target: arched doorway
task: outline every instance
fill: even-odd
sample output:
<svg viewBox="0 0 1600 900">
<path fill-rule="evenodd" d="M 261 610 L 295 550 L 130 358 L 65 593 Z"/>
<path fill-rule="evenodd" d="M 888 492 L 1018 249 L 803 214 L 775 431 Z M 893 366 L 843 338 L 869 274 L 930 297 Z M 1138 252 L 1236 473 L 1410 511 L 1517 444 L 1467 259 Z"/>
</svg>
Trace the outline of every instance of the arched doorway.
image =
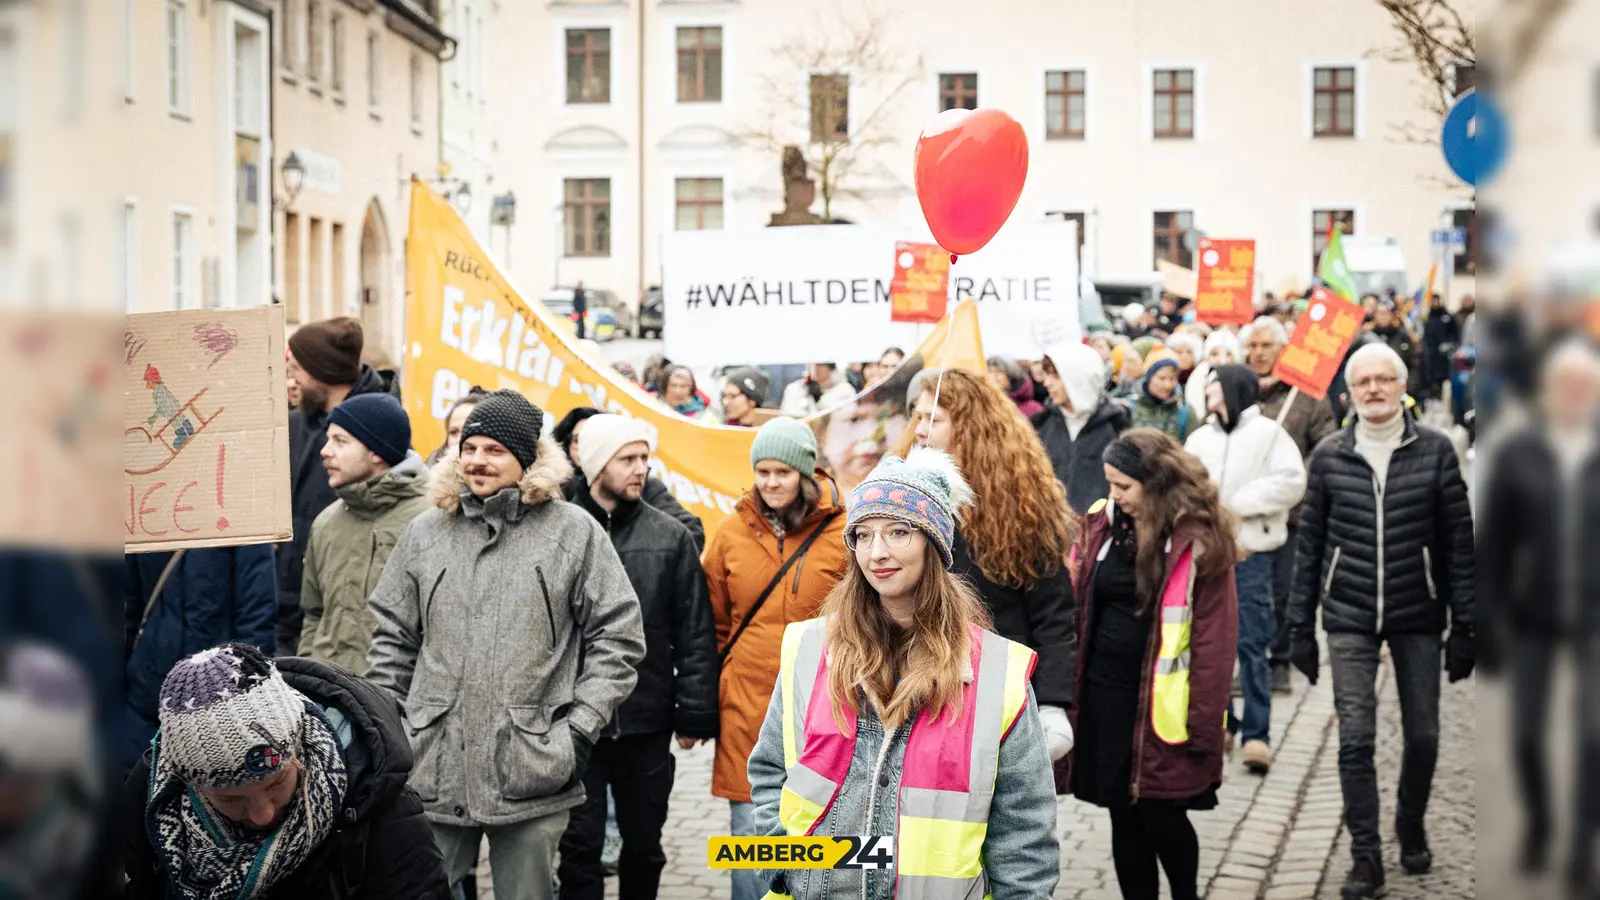
<svg viewBox="0 0 1600 900">
<path fill-rule="evenodd" d="M 390 252 L 387 223 L 378 200 L 374 198 L 369 204 L 363 222 L 360 246 L 361 309 L 360 318 L 368 343 L 378 343 L 387 348 L 392 340 L 387 321 L 390 291 Z"/>
</svg>

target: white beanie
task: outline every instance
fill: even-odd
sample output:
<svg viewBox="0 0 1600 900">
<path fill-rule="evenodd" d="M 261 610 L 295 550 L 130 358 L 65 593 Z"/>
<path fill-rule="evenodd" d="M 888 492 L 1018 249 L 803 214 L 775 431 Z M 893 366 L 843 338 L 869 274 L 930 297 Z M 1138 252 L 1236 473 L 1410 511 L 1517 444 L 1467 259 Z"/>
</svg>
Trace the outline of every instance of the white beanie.
<svg viewBox="0 0 1600 900">
<path fill-rule="evenodd" d="M 652 453 L 656 450 L 656 445 L 653 434 L 646 424 L 635 418 L 613 414 L 595 415 L 586 420 L 577 439 L 580 464 L 586 480 L 592 484 L 604 468 L 623 447 L 631 443 L 644 442 Z"/>
</svg>

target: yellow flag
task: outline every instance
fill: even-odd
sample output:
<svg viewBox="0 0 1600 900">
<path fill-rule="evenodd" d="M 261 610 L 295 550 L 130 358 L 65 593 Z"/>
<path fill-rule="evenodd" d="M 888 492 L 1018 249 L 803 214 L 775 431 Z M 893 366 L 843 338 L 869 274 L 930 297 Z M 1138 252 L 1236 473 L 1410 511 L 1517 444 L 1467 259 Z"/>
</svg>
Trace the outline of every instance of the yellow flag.
<svg viewBox="0 0 1600 900">
<path fill-rule="evenodd" d="M 553 313 L 518 294 L 448 203 L 424 183 L 413 180 L 407 254 L 407 316 L 402 391 L 412 426 L 414 448 L 426 456 L 442 443 L 447 408 L 472 387 L 517 390 L 547 413 L 547 429 L 574 407 L 589 406 L 638 418 L 651 426 L 658 440 L 650 474 L 664 481 L 681 504 L 701 518 L 709 537 L 753 483 L 750 449 L 755 429 L 706 424 L 677 414 L 582 348 Z M 817 415 L 812 422 L 825 451 L 818 462 L 860 470 L 905 428 L 905 385 L 924 364 L 986 371 L 974 302 L 959 303 L 933 330 L 895 375 L 840 407 Z M 738 364 L 738 342 L 729 342 L 729 364 Z M 841 472 L 841 488 L 860 481 Z"/>
</svg>

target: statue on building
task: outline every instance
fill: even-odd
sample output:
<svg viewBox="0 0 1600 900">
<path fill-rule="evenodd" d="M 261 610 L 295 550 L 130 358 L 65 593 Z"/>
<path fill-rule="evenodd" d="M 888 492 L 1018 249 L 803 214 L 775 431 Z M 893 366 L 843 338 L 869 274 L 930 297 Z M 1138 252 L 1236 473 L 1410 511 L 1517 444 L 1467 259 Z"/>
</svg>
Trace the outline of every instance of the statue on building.
<svg viewBox="0 0 1600 900">
<path fill-rule="evenodd" d="M 771 215 L 770 226 L 805 225 L 821 223 L 821 217 L 810 212 L 810 208 L 815 199 L 815 183 L 808 175 L 808 168 L 801 150 L 793 144 L 785 147 L 782 154 L 781 171 L 784 183 L 784 211 Z"/>
</svg>

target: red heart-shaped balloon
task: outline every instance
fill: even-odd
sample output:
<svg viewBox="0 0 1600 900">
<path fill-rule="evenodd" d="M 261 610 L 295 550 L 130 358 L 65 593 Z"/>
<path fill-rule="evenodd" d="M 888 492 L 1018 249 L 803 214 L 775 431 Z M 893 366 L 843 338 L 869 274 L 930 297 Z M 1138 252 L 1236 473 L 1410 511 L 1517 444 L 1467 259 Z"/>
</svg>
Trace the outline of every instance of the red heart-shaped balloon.
<svg viewBox="0 0 1600 900">
<path fill-rule="evenodd" d="M 1018 202 L 1027 174 L 1029 152 L 1026 135 L 1020 123 L 998 109 L 946 110 L 930 121 L 919 138 L 914 157 L 915 183 L 920 205 L 933 236 L 943 248 L 957 255 L 969 254 L 985 246 L 1001 228 Z"/>
</svg>

